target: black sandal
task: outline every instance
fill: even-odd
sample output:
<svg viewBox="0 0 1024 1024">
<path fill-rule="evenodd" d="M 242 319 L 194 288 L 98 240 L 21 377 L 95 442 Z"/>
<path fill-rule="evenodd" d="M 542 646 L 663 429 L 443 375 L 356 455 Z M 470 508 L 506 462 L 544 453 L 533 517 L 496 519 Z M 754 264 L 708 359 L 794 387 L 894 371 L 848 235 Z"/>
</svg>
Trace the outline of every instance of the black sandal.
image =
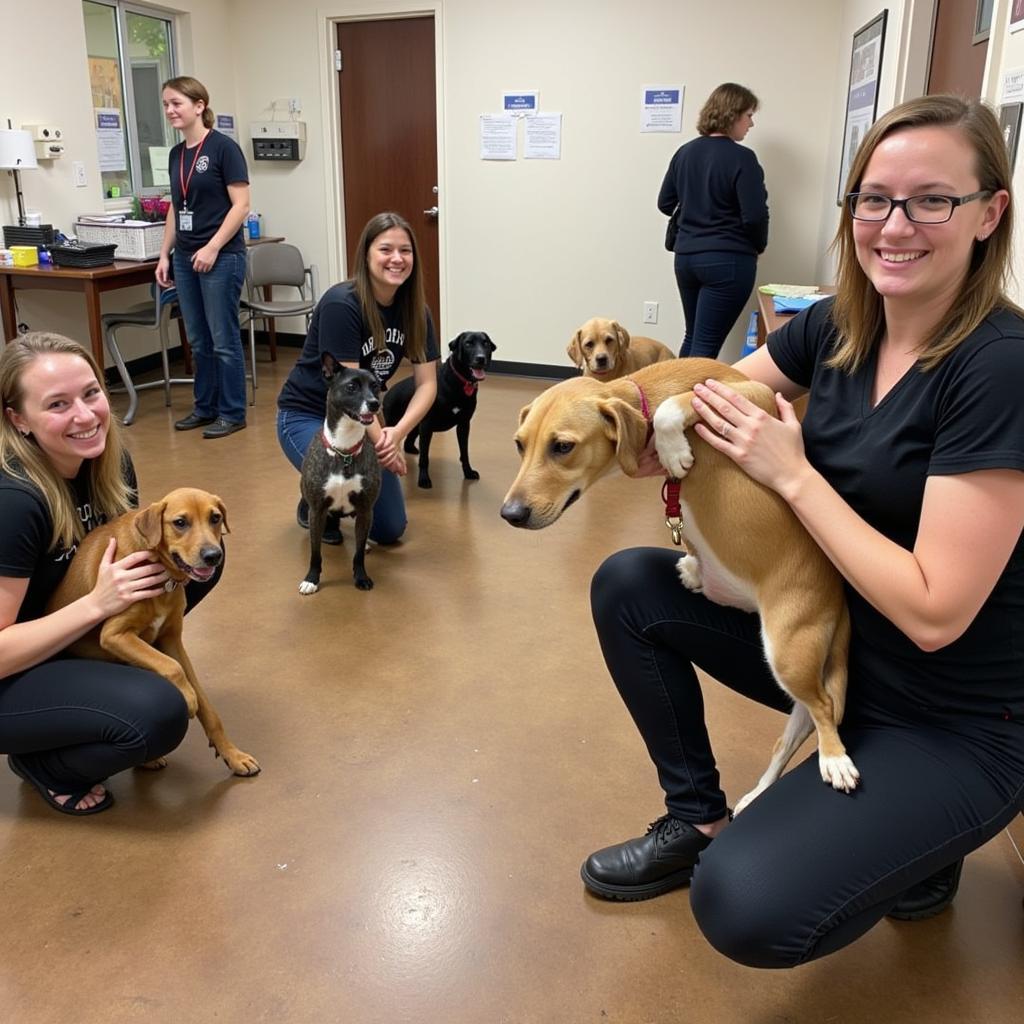
<svg viewBox="0 0 1024 1024">
<path fill-rule="evenodd" d="M 114 803 L 113 794 L 108 789 L 103 799 L 92 807 L 78 808 L 78 803 L 91 792 L 91 787 L 84 790 L 71 792 L 63 804 L 59 802 L 48 786 L 32 774 L 17 755 L 8 754 L 8 763 L 11 770 L 23 780 L 35 788 L 49 805 L 59 812 L 74 816 L 83 816 L 98 813 L 107 809 Z"/>
</svg>

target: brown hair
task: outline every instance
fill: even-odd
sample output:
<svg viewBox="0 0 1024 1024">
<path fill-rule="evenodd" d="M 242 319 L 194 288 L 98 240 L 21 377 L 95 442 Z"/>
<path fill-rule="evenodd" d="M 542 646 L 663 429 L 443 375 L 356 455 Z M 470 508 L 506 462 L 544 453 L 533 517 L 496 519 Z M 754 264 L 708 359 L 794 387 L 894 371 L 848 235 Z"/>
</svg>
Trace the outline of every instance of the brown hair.
<svg viewBox="0 0 1024 1024">
<path fill-rule="evenodd" d="M 195 78 L 190 76 L 177 76 L 164 82 L 161 89 L 170 89 L 183 95 L 195 103 L 201 102 L 205 105 L 202 114 L 202 124 L 208 129 L 213 128 L 215 121 L 214 115 L 210 105 L 210 99 L 209 94 L 205 86 Z"/>
<path fill-rule="evenodd" d="M 78 343 L 62 335 L 46 332 L 32 332 L 9 342 L 0 356 L 0 394 L 3 410 L 0 420 L 0 468 L 10 476 L 29 481 L 39 489 L 49 510 L 53 526 L 50 551 L 60 544 L 67 549 L 85 536 L 69 483 L 55 471 L 51 461 L 30 435 L 25 436 L 16 427 L 6 412 L 9 408 L 22 415 L 24 402 L 23 379 L 25 371 L 36 359 L 49 354 L 73 355 L 85 360 L 106 394 L 103 377 L 90 353 Z M 89 461 L 90 478 L 89 483 L 90 499 L 98 511 L 108 519 L 128 511 L 134 504 L 134 494 L 123 478 L 124 448 L 119 422 L 111 415 L 104 450 L 100 456 Z"/>
<path fill-rule="evenodd" d="M 759 106 L 758 98 L 746 87 L 733 83 L 723 83 L 713 91 L 701 109 L 698 117 L 697 128 L 698 133 L 703 136 L 718 133 L 727 134 L 737 119 L 749 110 L 757 110 Z"/>
<path fill-rule="evenodd" d="M 1011 172 L 999 122 L 989 107 L 977 100 L 948 95 L 932 95 L 908 101 L 892 109 L 873 124 L 858 147 L 846 183 L 846 194 L 857 191 L 870 158 L 881 141 L 897 131 L 922 127 L 942 127 L 960 131 L 973 150 L 979 189 L 993 193 L 1004 189 L 1010 194 Z M 924 371 L 934 368 L 972 332 L 997 307 L 1024 314 L 1004 293 L 1010 271 L 1013 211 L 1011 197 L 995 230 L 984 240 L 975 242 L 959 297 L 924 342 L 919 364 Z M 884 328 L 884 303 L 858 261 L 853 236 L 853 220 L 848 203 L 844 202 L 837 231 L 831 247 L 838 255 L 837 296 L 831 313 L 840 339 L 829 364 L 851 372 L 857 369 L 880 339 Z"/>
<path fill-rule="evenodd" d="M 360 300 L 364 320 L 375 343 L 376 352 L 386 349 L 385 331 L 369 274 L 368 255 L 370 247 L 379 235 L 393 228 L 400 228 L 408 234 L 413 251 L 413 264 L 410 276 L 399 286 L 394 300 L 397 305 L 398 319 L 406 334 L 406 353 L 413 362 L 423 362 L 426 357 L 426 307 L 418 246 L 410 224 L 396 212 L 384 212 L 376 215 L 366 224 L 358 240 L 353 259 L 355 267 L 353 279 L 356 293 Z"/>
</svg>

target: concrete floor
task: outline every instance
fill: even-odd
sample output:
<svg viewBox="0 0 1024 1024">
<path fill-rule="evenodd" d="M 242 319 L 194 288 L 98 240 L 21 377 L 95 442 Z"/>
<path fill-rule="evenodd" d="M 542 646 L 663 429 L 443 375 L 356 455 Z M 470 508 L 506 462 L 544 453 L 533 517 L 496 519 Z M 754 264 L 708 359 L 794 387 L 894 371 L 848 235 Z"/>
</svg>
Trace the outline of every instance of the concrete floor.
<svg viewBox="0 0 1024 1024">
<path fill-rule="evenodd" d="M 652 767 L 603 667 L 587 608 L 588 579 L 606 554 L 635 543 L 667 544 L 655 482 L 608 477 L 550 530 L 529 534 L 508 528 L 497 513 L 518 461 L 511 441 L 519 409 L 550 382 L 492 375 L 483 386 L 470 442 L 480 482 L 463 482 L 453 432 L 435 438 L 430 493 L 407 483 L 410 526 L 405 543 L 367 556 L 376 589 L 362 594 L 351 585 L 350 549 L 327 549 L 322 592 L 303 598 L 296 591 L 308 558 L 307 535 L 294 524 L 298 477 L 277 449 L 275 395 L 295 353 L 284 349 L 278 364 L 260 363 L 261 387 L 246 431 L 218 441 L 173 432 L 171 423 L 190 409 L 188 388 L 176 387 L 170 411 L 158 390 L 146 392 L 129 435 L 145 503 L 182 484 L 220 493 L 232 530 L 224 580 L 187 622 L 185 637 L 193 662 L 236 744 L 258 756 L 264 771 L 255 780 L 234 779 L 213 758 L 196 723 L 164 773 L 123 775 L 111 781 L 119 803 L 111 812 L 78 821 L 57 815 L 12 774 L 0 775 L 0 1020 L 5 1024 L 417 1022 L 421 1024 L 777 1024 L 946 1021 L 1008 1024 L 1024 1019 L 1024 881 L 1022 820 L 968 860 L 954 909 L 917 925 L 884 922 L 848 950 L 794 972 L 757 972 L 736 966 L 711 950 L 694 927 L 685 890 L 639 905 L 612 905 L 586 895 L 576 872 L 590 850 L 640 833 L 663 809 Z M 746 792 L 760 773 L 781 719 L 708 682 L 706 703 L 724 782 L 732 796 Z"/>
</svg>

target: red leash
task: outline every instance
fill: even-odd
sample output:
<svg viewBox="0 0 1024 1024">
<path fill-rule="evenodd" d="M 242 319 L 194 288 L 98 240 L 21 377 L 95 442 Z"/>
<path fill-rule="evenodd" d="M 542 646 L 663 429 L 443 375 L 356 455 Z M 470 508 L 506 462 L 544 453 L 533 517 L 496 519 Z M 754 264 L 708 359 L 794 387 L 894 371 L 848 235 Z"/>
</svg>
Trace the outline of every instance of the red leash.
<svg viewBox="0 0 1024 1024">
<path fill-rule="evenodd" d="M 661 498 L 665 505 L 665 520 L 666 526 L 670 531 L 673 543 L 677 546 L 682 546 L 682 513 L 679 499 L 680 489 L 680 480 L 674 478 L 666 477 L 662 487 Z M 641 404 L 641 412 L 648 424 L 648 441 L 653 431 L 652 418 L 649 404 L 645 394 L 639 384 L 632 377 L 627 377 L 637 389 Z"/>
</svg>

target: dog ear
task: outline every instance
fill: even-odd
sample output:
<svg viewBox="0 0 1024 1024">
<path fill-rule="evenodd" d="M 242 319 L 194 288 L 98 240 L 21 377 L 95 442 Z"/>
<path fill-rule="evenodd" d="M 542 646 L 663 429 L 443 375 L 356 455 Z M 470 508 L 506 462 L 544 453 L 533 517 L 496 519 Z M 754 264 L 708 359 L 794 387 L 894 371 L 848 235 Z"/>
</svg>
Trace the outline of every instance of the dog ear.
<svg viewBox="0 0 1024 1024">
<path fill-rule="evenodd" d="M 581 368 L 584 362 L 581 348 L 582 332 L 578 330 L 571 339 L 567 347 L 567 354 L 577 368 Z"/>
<path fill-rule="evenodd" d="M 523 407 L 520 412 L 519 417 L 519 426 L 521 426 L 530 412 L 533 402 Z"/>
<path fill-rule="evenodd" d="M 226 509 L 222 499 L 216 495 L 212 495 L 213 501 L 221 515 L 222 519 L 222 533 L 230 533 L 231 531 L 228 525 Z"/>
<path fill-rule="evenodd" d="M 324 351 L 321 356 L 321 368 L 323 376 L 329 380 L 341 369 L 341 365 L 330 352 Z"/>
<path fill-rule="evenodd" d="M 484 338 L 487 345 L 492 353 L 496 350 L 497 346 L 491 339 L 489 335 L 484 334 Z"/>
<path fill-rule="evenodd" d="M 448 347 L 451 352 L 455 352 L 460 343 L 463 336 L 464 335 L 460 334 L 449 343 Z"/>
<path fill-rule="evenodd" d="M 620 349 L 624 351 L 629 348 L 631 338 L 629 332 L 616 321 L 613 321 L 613 329 L 617 336 Z"/>
<path fill-rule="evenodd" d="M 605 434 L 615 445 L 616 456 L 622 470 L 628 476 L 632 476 L 637 472 L 639 456 L 646 445 L 648 428 L 648 423 L 640 412 L 621 399 L 613 398 L 598 402 L 597 409 L 603 420 Z"/>
<path fill-rule="evenodd" d="M 152 549 L 158 547 L 162 540 L 163 534 L 163 524 L 162 519 L 166 506 L 166 502 L 160 501 L 150 505 L 136 514 L 133 526 L 147 548 Z"/>
</svg>

